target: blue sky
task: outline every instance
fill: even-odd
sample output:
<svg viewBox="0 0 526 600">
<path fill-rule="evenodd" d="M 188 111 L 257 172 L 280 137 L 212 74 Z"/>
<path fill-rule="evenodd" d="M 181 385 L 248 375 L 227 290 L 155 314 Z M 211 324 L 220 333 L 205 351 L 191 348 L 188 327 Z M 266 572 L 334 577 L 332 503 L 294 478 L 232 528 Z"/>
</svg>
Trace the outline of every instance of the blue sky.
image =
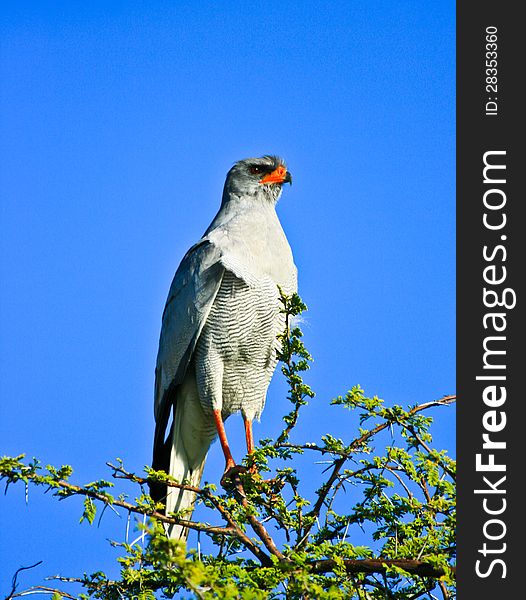
<svg viewBox="0 0 526 600">
<path fill-rule="evenodd" d="M 297 438 L 313 440 L 328 432 L 348 437 L 357 423 L 337 418 L 327 402 L 356 384 L 392 403 L 415 404 L 455 392 L 454 214 L 455 197 L 455 2 L 325 2 L 10 2 L 3 4 L 0 108 L 1 230 L 0 260 L 2 283 L 0 332 L 1 454 L 37 456 L 46 464 L 72 463 L 78 483 L 106 476 L 104 462 L 121 456 L 130 469 L 140 470 L 151 458 L 153 373 L 163 304 L 174 272 L 187 248 L 201 236 L 218 209 L 225 174 L 236 159 L 270 153 L 285 157 L 295 183 L 284 191 L 278 210 L 299 267 L 299 290 L 309 309 L 303 325 L 305 341 L 315 359 L 308 381 L 318 395 L 306 411 Z M 0 499 L 1 560 L 2 593 L 15 569 L 43 559 L 44 565 L 23 576 L 22 587 L 54 573 L 73 575 L 109 566 L 115 554 L 104 538 L 122 536 L 123 523 L 106 515 L 99 530 L 78 524 L 81 503 L 71 500 L 61 504 L 33 490 L 26 508 L 22 488 Z M 275 376 L 261 423 L 254 428 L 257 439 L 277 434 L 287 408 L 281 380 Z M 435 443 L 454 452 L 454 413 L 437 410 Z M 237 456 L 243 455 L 242 420 L 233 417 L 226 426 Z M 214 481 L 224 465 L 219 445 L 212 447 L 204 479 Z"/>
</svg>

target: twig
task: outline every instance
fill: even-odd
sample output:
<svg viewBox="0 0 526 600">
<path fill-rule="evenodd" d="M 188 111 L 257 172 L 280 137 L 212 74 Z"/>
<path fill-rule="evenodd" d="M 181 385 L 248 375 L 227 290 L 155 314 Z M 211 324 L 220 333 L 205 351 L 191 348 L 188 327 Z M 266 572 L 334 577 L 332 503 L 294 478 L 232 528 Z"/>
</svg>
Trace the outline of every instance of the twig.
<svg viewBox="0 0 526 600">
<path fill-rule="evenodd" d="M 448 600 L 450 599 L 450 595 L 444 582 L 443 581 L 439 581 L 438 584 L 441 590 L 442 594 L 444 600 Z"/>
<path fill-rule="evenodd" d="M 284 556 L 277 547 L 265 528 L 261 522 L 257 520 L 251 512 L 241 480 L 238 474 L 233 479 L 236 492 L 236 498 L 241 505 L 245 510 L 249 522 L 255 532 L 261 540 L 269 552 L 275 556 L 281 561 L 285 560 Z M 271 565 L 272 561 L 267 557 Z"/>
<path fill-rule="evenodd" d="M 25 590 L 14 594 L 10 596 L 6 597 L 6 600 L 13 598 L 36 594 L 58 594 L 63 597 L 73 600 L 77 600 L 77 597 L 66 592 L 62 590 L 49 587 L 45 586 L 33 586 Z"/>
<path fill-rule="evenodd" d="M 282 442 L 288 439 L 293 428 L 296 426 L 300 409 L 303 404 L 301 394 L 298 398 L 298 393 L 296 389 L 296 382 L 289 380 L 289 384 L 291 389 L 291 393 L 292 397 L 296 397 L 291 419 L 284 430 L 280 434 L 277 441 Z M 290 336 L 290 315 L 287 311 L 285 315 L 286 319 L 285 330 L 284 336 L 286 340 L 286 358 L 285 362 L 288 375 L 292 374 L 293 370 L 292 353 L 292 348 Z"/>
<path fill-rule="evenodd" d="M 29 570 L 34 568 L 40 565 L 43 561 L 41 560 L 29 566 L 23 566 L 16 570 L 12 578 L 12 587 L 10 593 L 6 596 L 5 600 L 9 600 L 14 597 L 17 588 L 18 582 L 18 577 L 19 573 L 25 570 Z"/>
<path fill-rule="evenodd" d="M 401 425 L 416 439 L 420 446 L 424 448 L 428 454 L 432 454 L 432 450 L 429 447 L 418 435 L 411 426 L 402 423 Z M 437 459 L 437 461 L 446 473 L 456 482 L 456 475 L 448 466 L 444 464 L 441 460 Z"/>
<path fill-rule="evenodd" d="M 398 473 L 396 473 L 396 469 L 386 464 L 384 468 L 392 474 L 398 481 L 403 488 L 407 495 L 410 499 L 414 497 L 412 493 Z M 429 499 L 428 502 L 430 501 Z"/>
</svg>

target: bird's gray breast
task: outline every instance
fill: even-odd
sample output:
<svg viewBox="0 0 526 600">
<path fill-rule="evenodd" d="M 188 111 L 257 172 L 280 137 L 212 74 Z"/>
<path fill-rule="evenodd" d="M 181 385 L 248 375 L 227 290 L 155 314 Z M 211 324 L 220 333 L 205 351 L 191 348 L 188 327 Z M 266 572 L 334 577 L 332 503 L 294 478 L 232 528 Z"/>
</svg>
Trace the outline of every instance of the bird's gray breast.
<svg viewBox="0 0 526 600">
<path fill-rule="evenodd" d="M 196 376 L 201 403 L 206 412 L 221 408 L 224 418 L 240 410 L 245 417 L 250 419 L 259 418 L 264 406 L 267 389 L 277 362 L 276 353 L 278 342 L 276 336 L 284 330 L 284 315 L 280 313 L 279 293 L 275 282 L 270 278 L 261 279 L 257 285 L 250 285 L 227 270 L 224 274 L 220 287 L 197 344 L 195 354 Z"/>
</svg>

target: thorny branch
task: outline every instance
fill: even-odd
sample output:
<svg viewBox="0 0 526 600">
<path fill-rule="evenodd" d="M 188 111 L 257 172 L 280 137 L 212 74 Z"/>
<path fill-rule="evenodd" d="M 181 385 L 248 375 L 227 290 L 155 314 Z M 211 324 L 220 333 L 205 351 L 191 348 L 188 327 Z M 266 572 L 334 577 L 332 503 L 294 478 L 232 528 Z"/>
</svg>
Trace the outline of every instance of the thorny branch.
<svg viewBox="0 0 526 600">
<path fill-rule="evenodd" d="M 11 600 L 11 598 L 21 597 L 26 596 L 38 594 L 48 594 L 52 595 L 52 596 L 56 594 L 71 600 L 78 600 L 77 596 L 75 596 L 66 592 L 61 589 L 54 588 L 46 586 L 39 585 L 37 586 L 32 586 L 20 592 L 15 593 L 5 598 L 5 600 Z"/>
<path fill-rule="evenodd" d="M 444 575 L 444 569 L 435 567 L 424 561 L 409 559 L 361 559 L 357 560 L 349 559 L 344 559 L 343 563 L 348 573 L 385 573 L 388 568 L 393 566 L 401 568 L 409 573 L 423 577 L 438 578 Z M 311 562 L 311 570 L 315 573 L 325 573 L 333 571 L 337 564 L 337 561 L 332 559 L 325 559 Z"/>
<path fill-rule="evenodd" d="M 384 421 L 352 441 L 347 452 L 339 452 L 340 457 L 334 461 L 332 472 L 327 480 L 322 487 L 319 493 L 318 498 L 313 508 L 307 515 L 313 519 L 312 524 L 305 529 L 302 546 L 306 543 L 309 534 L 314 524 L 315 519 L 320 515 L 321 510 L 332 487 L 338 478 L 341 470 L 346 461 L 353 456 L 355 450 L 358 450 L 367 441 L 391 425 L 391 421 Z M 456 395 L 448 395 L 440 399 L 415 406 L 408 413 L 410 417 L 424 410 L 437 406 L 448 406 L 456 400 Z M 313 449 L 313 447 L 307 445 L 308 448 Z M 327 449 L 319 449 L 325 452 Z"/>
<path fill-rule="evenodd" d="M 219 569 L 243 569 L 243 578 L 262 571 L 261 586 L 269 573 L 287 589 L 286 598 L 316 597 L 315 593 L 291 595 L 295 579 L 302 580 L 306 572 L 317 581 L 325 578 L 329 588 L 336 581 L 346 581 L 359 598 L 370 599 L 377 589 L 386 598 L 400 598 L 388 588 L 387 580 L 420 582 L 404 598 L 418 598 L 438 585 L 445 600 L 450 598 L 449 589 L 456 570 L 450 565 L 454 549 L 448 533 L 443 535 L 440 521 L 438 537 L 427 546 L 429 530 L 425 533 L 426 542 L 420 551 L 398 554 L 399 544 L 398 529 L 387 531 L 395 550 L 386 543 L 380 552 L 362 551 L 345 540 L 353 515 L 335 515 L 333 507 L 337 493 L 350 481 L 364 482 L 373 489 L 375 478 L 397 482 L 409 503 L 424 495 L 431 521 L 439 511 L 446 518 L 453 518 L 453 514 L 432 504 L 437 498 L 451 506 L 451 483 L 442 478 L 454 480 L 454 466 L 443 454 L 432 450 L 427 443 L 427 418 L 413 416 L 432 407 L 447 406 L 455 401 L 456 395 L 451 395 L 416 406 L 407 411 L 383 408 L 377 398 L 367 399 L 359 388 L 359 394 L 339 403 L 363 410 L 363 418 L 380 418 L 381 422 L 368 431 L 364 430 L 347 445 L 327 434 L 320 443 L 293 443 L 288 440 L 298 420 L 300 409 L 314 394 L 301 378 L 301 372 L 307 369 L 310 356 L 301 342 L 299 329 L 291 327 L 291 319 L 305 308 L 298 296 L 282 298 L 286 323 L 285 333 L 280 338 L 282 347 L 279 355 L 289 387 L 289 397 L 294 409 L 284 418 L 286 425 L 277 440 L 264 441 L 251 457 L 255 465 L 267 466 L 269 458 L 290 459 L 294 454 L 309 451 L 331 456 L 327 479 L 316 493 L 312 509 L 303 511 L 310 501 L 300 495 L 296 469 L 278 469 L 276 477 L 268 482 L 250 474 L 236 475 L 221 494 L 213 494 L 214 487 L 196 487 L 175 480 L 164 472 L 146 469 L 146 478 L 127 471 L 122 464 L 107 463 L 114 479 L 123 479 L 140 486 L 143 493 L 135 502 L 127 501 L 123 495 L 116 498 L 104 490 L 112 483 L 102 481 L 82 486 L 69 483 L 70 467 L 59 469 L 47 467 L 48 475 L 42 475 L 38 463 L 23 465 L 22 457 L 1 459 L 0 477 L 10 483 L 21 481 L 54 489 L 59 498 L 74 496 L 85 497 L 85 516 L 91 524 L 95 516 L 94 500 L 106 507 L 119 507 L 131 514 L 142 515 L 160 523 L 175 524 L 210 535 L 220 550 L 218 557 L 207 557 Z M 165 514 L 163 504 L 156 503 L 142 490 L 147 484 L 160 481 L 167 486 L 191 491 L 224 522 L 222 526 L 186 519 L 183 513 Z M 391 448 L 393 455 L 360 461 L 364 465 L 356 469 L 358 458 L 371 450 L 369 442 L 381 432 L 394 425 L 404 430 L 407 448 L 425 456 L 428 463 L 441 467 L 443 473 L 439 480 L 428 478 L 426 469 L 412 476 L 406 469 L 405 461 L 414 458 L 401 449 Z M 116 600 L 128 584 L 104 579 L 89 579 L 88 590 L 97 597 Z M 56 593 L 73 600 L 72 595 L 44 586 L 34 586 L 22 592 L 16 592 L 18 572 L 29 567 L 21 567 L 13 577 L 12 589 L 6 599 L 38 593 Z M 131 554 L 128 558 L 142 572 L 145 549 L 124 545 Z M 208 598 L 205 587 L 185 576 L 184 585 L 198 597 Z M 268 522 L 273 523 L 285 532 L 287 543 L 282 544 L 276 534 L 271 534 Z M 258 564 L 241 557 L 230 560 L 232 553 L 246 550 L 258 560 Z M 316 535 L 312 533 L 314 525 L 319 523 L 322 511 L 326 511 L 324 525 Z M 282 488 L 289 483 L 293 498 L 287 503 Z M 187 558 L 183 547 L 181 569 L 194 562 Z M 86 586 L 87 579 L 58 578 Z M 296 532 L 295 544 L 289 547 L 291 530 Z M 105 586 L 112 587 L 119 595 L 110 597 Z M 150 589 L 161 590 L 165 584 L 162 580 Z M 354 470 L 344 469 L 348 460 L 353 462 Z M 167 571 L 167 581 L 174 572 L 173 564 Z M 428 484 L 437 488 L 432 496 Z M 340 548 L 346 548 L 347 555 L 339 554 Z M 371 520 L 380 523 L 375 512 Z M 151 540 L 156 540 L 154 527 Z M 394 522 L 385 517 L 387 525 Z M 417 486 L 413 496 L 411 486 Z M 436 496 L 445 489 L 443 497 Z M 247 533 L 249 527 L 255 537 Z M 151 573 L 157 574 L 156 566 Z"/>
<path fill-rule="evenodd" d="M 246 497 L 245 491 L 238 475 L 234 478 L 234 483 L 236 490 L 236 497 L 240 503 L 247 512 L 247 517 L 253 529 L 270 553 L 277 557 L 281 562 L 285 558 L 278 548 L 262 523 L 256 518 L 252 512 Z"/>
<path fill-rule="evenodd" d="M 264 564 L 271 564 L 270 558 L 247 536 L 235 521 L 232 515 L 216 495 L 215 497 L 208 489 L 202 489 L 197 487 L 180 484 L 169 478 L 165 481 L 167 486 L 188 490 L 193 492 L 209 501 L 214 506 L 221 516 L 227 522 L 228 527 L 222 528 L 222 532 L 226 535 L 231 534 L 238 538 L 242 544 Z M 122 467 L 107 463 L 108 466 L 113 469 L 113 477 L 125 479 L 144 485 L 152 481 L 152 477 L 143 478 L 127 471 Z M 174 517 L 176 523 L 187 524 L 175 517 Z M 208 533 L 218 533 L 213 531 L 202 530 Z M 238 485 L 242 486 L 240 480 Z M 190 528 L 194 528 L 188 525 Z"/>
<path fill-rule="evenodd" d="M 23 571 L 32 569 L 42 564 L 42 561 L 39 561 L 31 565 L 21 567 L 16 570 L 12 578 L 12 585 L 11 590 L 4 600 L 9 600 L 14 597 L 22 594 L 16 594 L 16 590 L 18 586 L 18 575 Z"/>
<path fill-rule="evenodd" d="M 66 496 L 75 495 L 88 497 L 107 505 L 120 507 L 131 513 L 145 515 L 164 523 L 173 524 L 180 524 L 191 529 L 213 535 L 230 536 L 234 537 L 264 565 L 273 564 L 268 555 L 246 534 L 222 500 L 208 489 L 182 484 L 167 476 L 165 482 L 167 486 L 188 490 L 207 500 L 217 511 L 225 522 L 226 526 L 215 526 L 182 518 L 176 515 L 166 515 L 159 510 L 137 505 L 111 496 L 107 493 L 73 484 L 61 479 L 53 482 L 53 486 L 66 492 Z M 301 530 L 301 539 L 296 548 L 304 546 L 307 542 L 314 523 L 326 501 L 329 493 L 335 483 L 341 484 L 340 473 L 343 466 L 365 442 L 389 426 L 389 422 L 385 421 L 354 439 L 345 451 L 331 450 L 318 445 L 282 443 L 275 446 L 290 448 L 315 450 L 323 454 L 330 452 L 338 456 L 334 463 L 329 477 L 322 487 L 312 510 L 305 514 L 309 524 Z M 234 481 L 235 497 L 245 511 L 249 523 L 259 539 L 268 551 L 280 561 L 288 562 L 264 526 L 251 509 L 241 479 L 237 475 Z M 346 567 L 353 572 L 383 572 L 386 561 L 357 560 L 346 563 Z M 155 476 L 141 477 L 126 470 L 122 466 L 106 463 L 113 471 L 113 478 L 125 479 L 143 486 L 155 480 Z M 434 577 L 434 566 L 426 570 L 425 561 L 401 562 L 393 562 L 409 572 L 427 572 L 429 577 Z M 432 407 L 451 404 L 455 399 L 454 394 L 438 400 L 415 406 L 407 414 L 412 415 Z M 314 572 L 325 572 L 334 566 L 330 560 L 313 562 L 311 566 Z M 39 485 L 39 476 L 35 473 L 26 476 Z"/>
<path fill-rule="evenodd" d="M 242 547 L 252 553 L 263 566 L 282 567 L 289 571 L 295 568 L 289 557 L 281 551 L 247 497 L 241 478 L 238 474 L 233 482 L 233 495 L 244 511 L 235 516 L 225 503 L 224 499 L 207 488 L 200 488 L 177 482 L 165 474 L 163 480 L 167 486 L 188 490 L 196 494 L 217 511 L 227 525 L 221 527 L 181 518 L 176 514 L 166 515 L 154 504 L 135 504 L 121 498 L 116 498 L 90 484 L 86 486 L 75 485 L 61 478 L 55 478 L 50 482 L 35 469 L 26 468 L 21 478 L 20 474 L 10 479 L 7 470 L 0 474 L 10 482 L 21 479 L 56 489 L 61 497 L 83 496 L 113 507 L 120 507 L 131 513 L 145 515 L 162 523 L 179 524 L 194 530 L 238 540 Z M 391 425 L 390 421 L 384 421 L 354 439 L 343 451 L 318 445 L 282 443 L 275 445 L 292 449 L 303 449 L 336 455 L 329 477 L 318 493 L 317 499 L 311 511 L 303 515 L 301 509 L 297 529 L 299 542 L 295 546 L 296 551 L 308 543 L 311 531 L 332 489 L 331 505 L 336 491 L 349 478 L 374 469 L 373 464 L 343 475 L 341 471 L 346 461 L 352 459 L 368 440 Z M 328 558 L 308 561 L 305 565 L 311 573 L 318 575 L 332 572 L 343 567 L 350 577 L 360 574 L 385 574 L 389 568 L 397 567 L 412 575 L 436 579 L 446 574 L 443 567 L 423 559 L 391 558 L 347 558 L 343 562 Z M 159 477 L 159 472 L 149 471 L 145 478 L 128 471 L 121 465 L 107 463 L 112 470 L 114 478 L 127 480 L 143 487 Z M 23 595 L 57 591 L 44 586 L 36 586 L 21 592 L 16 592 L 16 577 L 23 567 L 13 576 L 13 587 L 6 600 Z M 451 395 L 438 400 L 413 407 L 407 414 L 411 416 L 431 407 L 448 405 L 454 401 L 455 396 Z M 248 522 L 258 539 L 259 543 L 245 533 L 240 514 Z M 384 463 L 383 468 L 388 470 L 403 483 L 396 472 L 402 468 Z M 440 587 L 445 598 L 449 598 L 447 588 L 442 583 Z M 430 497 L 424 482 L 421 486 L 429 503 Z M 298 489 L 291 483 L 296 500 L 298 496 Z M 269 510 L 272 518 L 279 522 L 279 517 Z M 411 498 L 411 491 L 404 485 L 407 495 Z M 335 525 L 335 532 L 344 526 Z M 268 554 L 260 547 L 259 542 L 265 547 Z M 61 591 L 63 597 L 73 597 Z M 270 560 L 272 554 L 278 562 Z"/>
<path fill-rule="evenodd" d="M 307 387 L 298 375 L 302 371 L 308 369 L 308 361 L 313 360 L 301 341 L 301 332 L 296 328 L 291 330 L 291 319 L 303 312 L 307 308 L 296 294 L 289 297 L 285 296 L 280 289 L 281 301 L 284 307 L 281 311 L 285 316 L 285 332 L 277 337 L 281 343 L 281 349 L 278 353 L 278 359 L 283 363 L 282 371 L 286 378 L 289 388 L 288 398 L 294 405 L 293 411 L 285 417 L 286 426 L 278 437 L 277 443 L 285 442 L 289 439 L 290 433 L 297 423 L 301 407 L 307 404 L 305 397 L 313 398 L 314 394 L 308 385 Z M 300 357 L 298 362 L 294 361 L 295 356 Z"/>
</svg>

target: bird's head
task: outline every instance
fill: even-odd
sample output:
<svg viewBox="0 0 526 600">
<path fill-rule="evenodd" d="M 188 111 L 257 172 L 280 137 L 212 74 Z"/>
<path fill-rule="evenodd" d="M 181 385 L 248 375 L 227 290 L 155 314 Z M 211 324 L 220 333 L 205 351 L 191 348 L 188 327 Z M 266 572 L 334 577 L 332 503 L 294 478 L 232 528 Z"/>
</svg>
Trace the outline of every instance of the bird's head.
<svg viewBox="0 0 526 600">
<path fill-rule="evenodd" d="M 233 194 L 237 196 L 253 196 L 262 197 L 274 202 L 276 202 L 281 194 L 283 183 L 292 183 L 292 178 L 283 159 L 276 156 L 267 155 L 259 158 L 250 158 L 241 160 L 235 163 L 228 173 L 225 184 L 225 192 L 229 195 Z"/>
</svg>

